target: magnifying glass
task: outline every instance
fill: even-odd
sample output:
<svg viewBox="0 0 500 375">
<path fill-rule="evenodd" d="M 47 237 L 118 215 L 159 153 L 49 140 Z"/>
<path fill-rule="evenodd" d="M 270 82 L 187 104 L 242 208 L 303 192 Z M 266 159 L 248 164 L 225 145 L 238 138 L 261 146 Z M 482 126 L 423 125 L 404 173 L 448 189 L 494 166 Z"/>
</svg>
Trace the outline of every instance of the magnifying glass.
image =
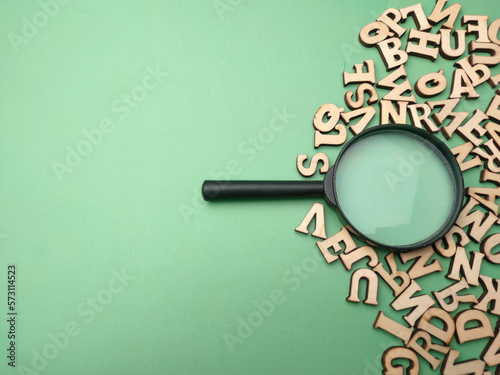
<svg viewBox="0 0 500 375">
<path fill-rule="evenodd" d="M 406 251 L 421 248 L 432 244 L 444 236 L 456 221 L 463 203 L 464 185 L 460 168 L 449 148 L 435 136 L 413 126 L 392 124 L 372 127 L 360 133 L 345 144 L 339 154 L 335 163 L 325 175 L 324 181 L 204 181 L 202 188 L 203 198 L 208 201 L 224 199 L 297 197 L 323 197 L 330 206 L 334 207 L 341 222 L 353 233 L 371 245 L 398 251 Z"/>
</svg>

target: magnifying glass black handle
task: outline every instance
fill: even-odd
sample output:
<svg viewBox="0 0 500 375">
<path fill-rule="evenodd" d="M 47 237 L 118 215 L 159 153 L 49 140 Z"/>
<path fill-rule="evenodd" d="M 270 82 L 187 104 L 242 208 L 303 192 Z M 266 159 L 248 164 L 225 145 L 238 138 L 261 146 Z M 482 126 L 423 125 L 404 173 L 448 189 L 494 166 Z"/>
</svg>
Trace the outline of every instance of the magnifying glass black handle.
<svg viewBox="0 0 500 375">
<path fill-rule="evenodd" d="M 202 186 L 202 193 L 204 200 L 209 201 L 222 199 L 257 198 L 288 198 L 311 197 L 324 197 L 324 185 L 323 181 L 233 181 L 227 181 L 205 180 Z"/>
</svg>

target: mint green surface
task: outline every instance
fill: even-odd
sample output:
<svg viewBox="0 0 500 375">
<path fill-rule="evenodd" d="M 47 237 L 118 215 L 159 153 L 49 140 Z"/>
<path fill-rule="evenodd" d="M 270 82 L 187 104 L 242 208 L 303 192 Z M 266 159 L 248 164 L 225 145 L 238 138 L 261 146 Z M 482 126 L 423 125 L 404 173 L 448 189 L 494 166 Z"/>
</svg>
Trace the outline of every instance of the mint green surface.
<svg viewBox="0 0 500 375">
<path fill-rule="evenodd" d="M 338 204 L 345 216 L 354 227 L 370 239 L 389 246 L 402 246 L 414 244 L 425 240 L 435 234 L 447 220 L 453 205 L 454 199 L 453 181 L 444 159 L 437 154 L 438 150 L 431 145 L 407 133 L 389 132 L 376 133 L 351 145 L 337 162 L 335 181 Z"/>
<path fill-rule="evenodd" d="M 404 0 L 383 2 L 222 0 L 194 1 L 121 1 L 113 0 L 21 1 L 5 0 L 0 3 L 0 346 L 0 374 L 218 374 L 380 374 L 380 356 L 386 348 L 402 341 L 372 326 L 379 309 L 402 324 L 405 311 L 392 311 L 392 290 L 381 280 L 377 307 L 347 302 L 351 272 L 366 265 L 365 258 L 347 271 L 339 260 L 327 265 L 314 243 L 320 239 L 294 231 L 316 200 L 208 203 L 201 200 L 201 185 L 204 179 L 304 179 L 296 172 L 296 155 L 326 152 L 332 164 L 341 148 L 328 145 L 314 150 L 313 116 L 324 102 L 346 108 L 343 94 L 357 85 L 343 88 L 342 73 L 367 59 L 374 59 L 377 81 L 388 75 L 377 50 L 362 47 L 357 39 L 360 29 L 390 7 L 402 8 L 418 2 Z M 7 366 L 7 264 L 17 264 L 17 369 Z M 405 65 L 412 86 L 421 75 L 444 69 L 448 88 L 433 101 L 447 98 L 454 62 L 439 58 L 434 62 L 412 56 Z M 439 258 L 443 271 L 418 279 L 423 294 L 446 287 L 449 259 Z M 490 21 L 500 17 L 498 0 L 464 3 L 460 14 L 489 14 Z M 455 111 L 485 110 L 495 90 L 485 83 L 477 87 L 480 100 L 462 101 Z M 453 347 L 461 351 L 461 359 L 477 358 L 488 340 L 484 339 L 460 345 L 453 339 Z M 326 234 L 330 237 L 342 228 L 332 209 L 325 207 Z M 465 172 L 466 186 L 479 186 L 479 168 Z M 498 278 L 498 267 L 483 261 L 482 274 Z M 451 147 L 463 143 L 457 133 L 446 143 Z M 423 9 L 428 16 L 436 2 L 424 0 Z M 466 251 L 479 251 L 479 245 L 471 241 Z M 421 360 L 422 373 L 432 373 L 428 365 Z M 416 27 L 413 19 L 406 20 L 404 27 Z M 380 98 L 389 91 L 377 88 Z M 470 290 L 479 297 L 481 287 Z M 369 124 L 378 123 L 378 113 Z M 498 232 L 497 224 L 487 234 Z"/>
</svg>

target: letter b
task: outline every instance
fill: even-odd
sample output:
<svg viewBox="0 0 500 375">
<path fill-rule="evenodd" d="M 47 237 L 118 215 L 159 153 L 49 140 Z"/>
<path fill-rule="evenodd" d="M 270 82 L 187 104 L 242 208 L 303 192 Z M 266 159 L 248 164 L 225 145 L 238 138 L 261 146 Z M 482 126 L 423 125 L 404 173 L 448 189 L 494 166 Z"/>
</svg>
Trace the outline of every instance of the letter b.
<svg viewBox="0 0 500 375">
<path fill-rule="evenodd" d="M 69 339 L 67 335 L 62 332 L 60 332 L 55 335 L 51 333 L 48 336 L 51 341 L 61 350 L 65 348 L 68 344 L 69 343 Z"/>
<path fill-rule="evenodd" d="M 274 312 L 275 308 L 274 304 L 270 301 L 269 300 L 265 300 L 259 303 L 259 302 L 255 300 L 253 303 L 257 308 L 264 316 L 268 317 Z"/>
<path fill-rule="evenodd" d="M 59 11 L 59 5 L 53 0 L 49 0 L 45 2 L 41 1 L 39 3 L 40 7 L 51 17 L 55 17 Z"/>
</svg>

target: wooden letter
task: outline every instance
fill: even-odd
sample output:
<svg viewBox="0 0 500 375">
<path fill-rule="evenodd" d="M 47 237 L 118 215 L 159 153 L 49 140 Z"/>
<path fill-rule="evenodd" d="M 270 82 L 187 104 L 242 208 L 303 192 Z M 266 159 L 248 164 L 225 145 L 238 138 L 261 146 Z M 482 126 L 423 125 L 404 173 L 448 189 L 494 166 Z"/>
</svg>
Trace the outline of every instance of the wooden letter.
<svg viewBox="0 0 500 375">
<path fill-rule="evenodd" d="M 348 253 L 340 254 L 339 256 L 346 269 L 349 270 L 351 269 L 353 264 L 364 258 L 368 258 L 368 263 L 367 261 L 368 266 L 373 267 L 378 264 L 378 258 L 377 254 L 374 249 L 368 246 L 362 246 L 353 251 Z"/>
<path fill-rule="evenodd" d="M 474 307 L 477 310 L 483 311 L 487 311 L 492 314 L 500 315 L 500 280 L 489 277 L 488 276 L 480 275 L 480 282 L 483 289 L 483 294 L 480 296 L 479 301 Z M 488 305 L 491 307 L 488 309 Z"/>
<path fill-rule="evenodd" d="M 356 94 L 357 100 L 354 101 L 353 98 L 354 94 L 352 90 L 345 93 L 345 101 L 348 107 L 352 110 L 361 108 L 364 104 L 364 97 L 365 93 L 369 93 L 369 97 L 367 103 L 372 104 L 378 101 L 378 97 L 377 93 L 375 89 L 371 84 L 367 83 L 361 83 L 356 90 Z"/>
<path fill-rule="evenodd" d="M 468 116 L 468 112 L 453 112 L 454 109 L 458 103 L 459 103 L 460 99 L 446 99 L 448 100 L 435 101 L 431 102 L 427 101 L 427 103 L 432 110 L 436 107 L 441 107 L 440 111 L 431 115 L 432 118 L 437 125 L 441 125 L 447 119 L 451 119 L 448 125 L 442 128 L 442 132 L 446 139 L 449 139 L 455 131 L 462 123 Z"/>
<path fill-rule="evenodd" d="M 385 260 L 389 267 L 390 273 L 385 270 L 382 263 L 378 263 L 372 270 L 378 273 L 381 277 L 389 286 L 393 291 L 393 295 L 397 297 L 409 286 L 411 281 L 409 275 L 404 271 L 398 271 L 393 252 L 386 255 Z M 399 278 L 399 282 L 395 281 Z"/>
<path fill-rule="evenodd" d="M 454 23 L 456 19 L 461 8 L 461 4 L 456 3 L 448 7 L 447 9 L 443 10 L 444 7 L 448 0 L 437 0 L 434 8 L 432 12 L 428 18 L 428 21 L 433 25 L 438 24 L 442 19 L 447 19 L 445 23 L 441 26 L 448 29 L 454 29 Z"/>
<path fill-rule="evenodd" d="M 471 41 L 468 46 L 468 51 L 470 55 L 470 59 L 469 60 L 472 65 L 481 64 L 490 66 L 494 66 L 500 63 L 500 45 L 492 43 L 482 43 L 475 41 Z M 490 54 L 488 56 L 473 54 L 473 52 L 480 52 Z"/>
<path fill-rule="evenodd" d="M 464 125 L 460 126 L 457 130 L 460 136 L 466 141 L 472 142 L 475 146 L 479 146 L 484 140 L 478 137 L 482 137 L 486 133 L 486 129 L 480 124 L 488 119 L 488 116 L 483 113 L 480 109 L 475 109 L 472 116 Z"/>
<path fill-rule="evenodd" d="M 478 210 L 471 211 L 479 204 L 474 198 L 469 198 L 467 203 L 462 210 L 457 220 L 456 224 L 463 229 L 464 228 L 471 225 L 468 231 L 468 236 L 477 243 L 480 243 L 482 238 L 486 233 L 498 219 L 495 215 L 490 212 L 486 214 Z"/>
<path fill-rule="evenodd" d="M 496 173 L 500 173 L 500 151 L 493 139 L 490 139 L 484 143 L 481 147 L 482 148 L 476 147 L 472 152 L 478 155 L 482 159 L 486 160 L 486 166 L 489 171 Z M 489 152 L 484 151 L 485 147 Z"/>
<path fill-rule="evenodd" d="M 308 158 L 307 154 L 299 154 L 296 161 L 297 169 L 300 174 L 305 177 L 310 177 L 314 175 L 317 169 L 318 163 L 321 162 L 323 166 L 319 169 L 320 173 L 326 173 L 329 168 L 329 161 L 327 155 L 323 153 L 315 153 L 312 158 L 309 167 L 305 168 L 304 163 Z"/>
<path fill-rule="evenodd" d="M 375 116 L 376 112 L 375 108 L 372 106 L 369 106 L 361 108 L 348 112 L 341 113 L 341 117 L 345 124 L 349 126 L 349 130 L 355 135 L 356 135 L 363 131 L 373 117 Z M 350 121 L 354 118 L 360 117 L 361 116 L 363 117 L 355 124 L 351 125 Z"/>
<path fill-rule="evenodd" d="M 416 328 L 427 332 L 434 337 L 440 340 L 447 345 L 449 345 L 455 333 L 455 322 L 449 313 L 444 310 L 437 308 L 431 307 L 425 312 L 419 320 Z M 431 319 L 437 319 L 441 321 L 443 328 L 440 328 L 434 324 L 431 323 Z"/>
<path fill-rule="evenodd" d="M 488 29 L 488 37 L 491 42 L 500 45 L 500 40 L 498 37 L 498 35 L 500 27 L 500 18 L 498 18 L 491 23 Z"/>
<path fill-rule="evenodd" d="M 430 262 L 431 257 L 434 255 L 434 251 L 432 247 L 428 245 L 428 247 L 407 252 L 400 252 L 399 257 L 402 263 L 405 264 L 411 260 L 415 260 L 407 272 L 409 277 L 412 279 L 415 279 L 426 275 L 431 273 L 438 272 L 442 271 L 442 268 L 437 258 Z"/>
<path fill-rule="evenodd" d="M 411 14 L 419 30 L 423 31 L 431 29 L 431 25 L 428 22 L 422 7 L 421 3 L 400 9 L 401 15 L 404 20 Z"/>
<path fill-rule="evenodd" d="M 339 108 L 333 104 L 324 104 L 319 108 L 314 117 L 313 122 L 314 128 L 316 129 L 315 134 L 315 148 L 325 144 L 330 145 L 338 145 L 344 143 L 347 137 L 347 133 L 344 125 L 337 123 L 340 117 L 341 112 L 343 112 L 345 108 Z M 333 130 L 334 128 L 339 134 L 324 134 Z M 325 123 L 324 119 L 328 119 Z"/>
<path fill-rule="evenodd" d="M 487 81 L 491 75 L 491 71 L 487 66 L 483 64 L 479 64 L 472 66 L 466 58 L 462 58 L 462 59 L 456 62 L 454 66 L 458 66 L 463 69 L 470 79 L 473 86 L 475 87 L 482 83 Z"/>
<path fill-rule="evenodd" d="M 349 73 L 345 71 L 343 75 L 344 82 L 344 86 L 351 83 L 361 83 L 366 82 L 374 84 L 376 83 L 375 73 L 374 60 L 364 60 L 363 64 L 354 64 L 355 73 Z M 363 72 L 363 67 L 366 67 L 366 72 Z"/>
<path fill-rule="evenodd" d="M 499 123 L 500 123 L 500 94 L 498 94 L 493 97 L 489 104 L 485 113 L 491 119 Z"/>
<path fill-rule="evenodd" d="M 489 236 L 488 236 L 482 241 L 480 246 L 481 252 L 485 254 L 486 260 L 492 263 L 496 264 L 500 264 L 500 252 L 492 253 L 493 248 L 500 245 L 500 233 L 495 233 Z"/>
<path fill-rule="evenodd" d="M 427 104 L 423 103 L 417 104 L 409 104 L 408 108 L 412 125 L 416 127 L 422 129 L 424 125 L 428 131 L 434 133 L 440 130 L 429 118 L 431 114 L 431 109 Z M 421 114 L 419 113 L 421 110 Z"/>
<path fill-rule="evenodd" d="M 470 341 L 494 336 L 490 320 L 486 314 L 478 310 L 471 309 L 469 310 L 465 310 L 459 313 L 455 316 L 456 328 L 456 339 L 459 344 Z M 465 328 L 466 324 L 473 321 L 478 321 L 478 326 L 470 328 Z"/>
<path fill-rule="evenodd" d="M 408 59 L 408 54 L 404 50 L 400 50 L 401 44 L 401 40 L 397 38 L 390 38 L 385 40 L 381 41 L 376 45 L 383 60 L 385 64 L 387 72 L 391 70 L 406 63 Z"/>
<path fill-rule="evenodd" d="M 408 348 L 412 349 L 429 363 L 432 369 L 436 370 L 439 366 L 441 362 L 441 359 L 437 358 L 430 354 L 431 350 L 439 352 L 444 354 L 448 353 L 451 348 L 450 346 L 445 346 L 433 343 L 431 337 L 428 332 L 423 331 L 419 330 L 415 332 L 407 345 Z M 422 345 L 418 343 L 418 340 L 423 340 Z"/>
<path fill-rule="evenodd" d="M 476 35 L 476 41 L 483 43 L 489 43 L 490 41 L 488 37 L 488 32 L 487 28 L 488 28 L 487 22 L 489 17 L 481 15 L 464 15 L 462 18 L 462 25 L 467 24 L 467 34 L 472 34 Z"/>
<path fill-rule="evenodd" d="M 468 284 L 474 286 L 479 286 L 479 277 L 482 261 L 484 254 L 474 251 L 470 251 L 471 256 L 471 260 L 468 259 L 464 247 L 458 247 L 456 252 L 450 263 L 449 271 L 446 277 L 453 280 L 460 280 L 460 274 L 464 276 Z"/>
<path fill-rule="evenodd" d="M 420 369 L 419 360 L 416 353 L 412 350 L 404 347 L 390 347 L 384 352 L 382 357 L 383 375 L 399 374 L 414 375 L 419 375 Z M 397 359 L 406 359 L 410 361 L 409 367 L 405 370 L 402 365 L 397 365 L 393 366 L 392 362 Z"/>
<path fill-rule="evenodd" d="M 394 106 L 392 101 L 388 100 L 382 100 L 379 102 L 380 108 L 380 124 L 406 124 L 407 122 L 406 117 L 407 119 L 407 111 L 408 101 L 399 101 L 395 103 L 399 106 L 397 111 Z"/>
<path fill-rule="evenodd" d="M 460 354 L 458 351 L 451 349 L 445 356 L 443 360 L 443 364 L 440 370 L 441 374 L 445 374 L 456 375 L 465 374 L 482 375 L 485 367 L 485 362 L 478 359 L 476 360 L 469 360 L 460 362 L 456 362 Z"/>
<path fill-rule="evenodd" d="M 477 298 L 472 294 L 458 295 L 458 292 L 469 288 L 469 284 L 466 282 L 465 278 L 461 278 L 459 282 L 454 283 L 440 291 L 432 292 L 440 307 L 446 311 L 451 312 L 455 311 L 458 307 L 460 303 L 477 303 Z"/>
<path fill-rule="evenodd" d="M 378 305 L 377 299 L 378 287 L 378 279 L 377 274 L 370 269 L 362 269 L 355 270 L 351 276 L 350 293 L 348 298 L 347 296 L 347 301 L 354 302 L 358 303 L 361 302 L 359 298 L 359 287 L 360 279 L 363 278 L 367 281 L 365 298 L 363 302 L 370 305 Z"/>
<path fill-rule="evenodd" d="M 466 99 L 475 99 L 479 98 L 479 94 L 476 92 L 472 83 L 463 69 L 456 69 L 453 73 L 452 84 L 452 88 L 450 93 L 449 98 L 454 99 L 461 98 L 464 94 Z"/>
<path fill-rule="evenodd" d="M 433 244 L 434 250 L 442 256 L 448 258 L 454 256 L 456 252 L 457 245 L 464 246 L 471 242 L 464 230 L 455 224 L 445 236 L 444 238 L 439 240 Z M 443 247 L 443 241 L 446 244 Z"/>
<path fill-rule="evenodd" d="M 488 209 L 496 215 L 498 215 L 499 205 L 495 203 L 495 199 L 500 196 L 500 187 L 469 187 L 464 191 L 467 195 L 477 200 L 480 205 Z"/>
<path fill-rule="evenodd" d="M 421 291 L 421 288 L 415 280 L 412 280 L 410 286 L 401 293 L 390 305 L 397 311 L 411 308 L 412 310 L 407 314 L 403 318 L 412 326 L 414 326 L 416 321 L 431 307 L 435 304 L 432 298 L 428 295 L 421 295 L 414 297 L 414 294 L 419 291 Z"/>
<path fill-rule="evenodd" d="M 377 87 L 392 90 L 382 98 L 385 100 L 402 101 L 407 101 L 412 103 L 416 103 L 416 100 L 413 94 L 407 96 L 401 95 L 407 92 L 411 92 L 412 90 L 411 85 L 408 79 L 407 79 L 400 84 L 396 84 L 396 80 L 397 81 L 402 78 L 406 78 L 407 76 L 404 66 L 401 66 L 393 72 L 389 74 L 377 83 Z"/>
<path fill-rule="evenodd" d="M 394 32 L 400 38 L 406 31 L 406 29 L 400 26 L 399 23 L 402 19 L 400 11 L 394 8 L 390 8 L 385 10 L 381 16 L 376 20 L 382 22 L 388 26 L 390 30 Z"/>
<path fill-rule="evenodd" d="M 485 361 L 488 366 L 495 366 L 500 364 L 500 327 L 497 326 L 495 333 L 495 337 L 490 340 L 484 350 L 481 354 L 480 358 Z"/>
<path fill-rule="evenodd" d="M 295 228 L 296 231 L 302 233 L 307 234 L 309 233 L 307 227 L 315 217 L 315 229 L 311 235 L 320 238 L 326 239 L 324 216 L 324 206 L 319 203 L 315 203 L 311 208 L 303 220 L 300 225 Z"/>
<path fill-rule="evenodd" d="M 329 251 L 329 248 L 332 248 L 334 253 L 339 253 L 342 249 L 341 243 L 343 243 L 345 248 L 344 252 L 348 253 L 357 248 L 357 246 L 353 240 L 349 232 L 345 226 L 339 232 L 324 241 L 320 241 L 316 242 L 316 244 L 327 262 L 327 263 L 331 263 L 337 259 L 338 259 L 338 256 L 333 254 Z"/>
<path fill-rule="evenodd" d="M 437 95 L 445 90 L 447 83 L 446 77 L 443 74 L 443 69 L 441 69 L 436 73 L 431 73 L 424 75 L 418 79 L 415 85 L 415 90 L 420 97 L 429 97 Z"/>
<path fill-rule="evenodd" d="M 378 22 L 373 22 L 363 27 L 360 32 L 359 36 L 359 40 L 362 45 L 366 47 L 370 47 L 382 41 L 393 34 L 391 32 L 388 26 L 382 22 Z"/>
<path fill-rule="evenodd" d="M 465 52 L 466 46 L 465 30 L 457 30 L 453 31 L 454 38 L 455 42 L 455 48 L 452 48 L 451 43 L 451 37 L 452 31 L 445 29 L 440 29 L 439 32 L 441 36 L 440 48 L 439 52 L 442 57 L 449 60 L 454 60 L 459 57 Z"/>
<path fill-rule="evenodd" d="M 379 328 L 384 330 L 401 339 L 405 345 L 410 339 L 413 332 L 413 328 L 404 326 L 401 324 L 385 316 L 383 312 L 379 311 L 374 324 L 374 328 Z"/>
<path fill-rule="evenodd" d="M 413 29 L 411 29 L 408 37 L 408 41 L 406 51 L 410 55 L 414 55 L 422 58 L 426 58 L 432 61 L 436 61 L 439 51 L 436 47 L 440 45 L 440 34 L 434 34 Z M 418 44 L 409 43 L 414 41 Z"/>
<path fill-rule="evenodd" d="M 470 156 L 471 151 L 473 150 L 474 146 L 471 142 L 467 142 L 455 147 L 451 149 L 451 151 L 455 157 L 459 165 L 462 172 L 472 168 L 477 167 L 482 165 L 482 161 L 477 155 L 471 159 L 465 161 L 466 158 Z"/>
</svg>

